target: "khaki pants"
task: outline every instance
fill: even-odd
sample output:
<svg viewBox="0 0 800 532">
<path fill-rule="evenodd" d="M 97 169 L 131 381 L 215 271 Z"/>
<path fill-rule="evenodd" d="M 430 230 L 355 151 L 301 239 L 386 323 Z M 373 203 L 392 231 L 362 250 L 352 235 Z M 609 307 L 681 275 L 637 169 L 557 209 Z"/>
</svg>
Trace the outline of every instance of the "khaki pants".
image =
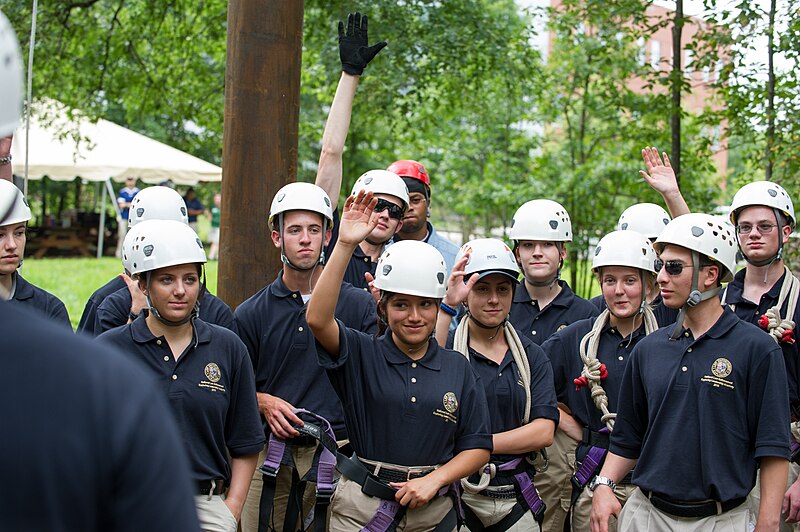
<svg viewBox="0 0 800 532">
<path fill-rule="evenodd" d="M 682 518 L 669 515 L 655 508 L 638 487 L 631 495 L 621 512 L 617 529 L 620 532 L 639 532 L 643 531 L 654 532 L 750 532 L 756 523 L 747 503 L 725 513 L 700 519 Z"/>
<path fill-rule="evenodd" d="M 578 443 L 559 428 L 555 434 L 554 442 L 547 450 L 550 465 L 546 471 L 536 473 L 534 481 L 542 499 L 546 506 L 542 530 L 544 532 L 562 532 L 564 527 L 571 500 L 572 490 L 571 477 L 575 472 L 575 453 Z M 538 458 L 536 465 L 538 466 L 542 458 Z"/>
<path fill-rule="evenodd" d="M 342 475 L 332 499 L 329 532 L 350 532 L 359 530 L 365 527 L 374 516 L 381 499 L 369 496 L 363 493 L 360 485 Z M 396 528 L 397 531 L 412 532 L 419 532 L 432 530 L 444 519 L 453 507 L 453 499 L 448 496 L 440 496 L 435 498 L 422 508 L 408 509 Z"/>
<path fill-rule="evenodd" d="M 210 499 L 208 495 L 196 495 L 195 499 L 198 516 L 201 528 L 204 532 L 236 532 L 237 528 L 237 521 L 225 503 L 223 497 L 219 495 L 212 495 Z"/>
<path fill-rule="evenodd" d="M 277 475 L 273 509 L 271 515 L 272 528 L 278 531 L 282 530 L 286 512 L 293 471 L 289 466 L 281 465 Z M 263 483 L 262 472 L 257 468 L 254 474 L 242 514 L 242 532 L 258 532 L 259 509 Z M 316 445 L 309 446 L 293 446 L 292 454 L 300 478 L 312 468 Z M 315 484 L 309 481 L 304 492 L 302 514 L 297 521 L 298 525 L 302 524 L 305 517 L 314 507 L 315 501 Z M 266 447 L 259 455 L 258 467 L 262 465 L 266 455 Z"/>
<path fill-rule="evenodd" d="M 590 530 L 590 521 L 593 492 L 586 487 L 577 500 L 572 510 L 571 522 L 573 532 L 582 532 Z M 629 497 L 638 488 L 628 483 L 623 485 L 619 485 L 613 490 L 621 504 L 624 506 Z M 608 532 L 617 532 L 617 519 L 611 515 L 608 526 Z"/>
<path fill-rule="evenodd" d="M 757 518 L 760 506 L 760 470 L 759 470 L 754 487 L 749 494 L 747 502 L 753 515 Z M 790 463 L 788 479 L 787 480 L 787 488 L 796 481 L 800 472 L 800 466 L 794 463 Z M 800 526 L 797 524 L 789 524 L 784 521 L 785 517 L 784 515 L 780 522 L 780 532 L 795 532 L 800 530 Z"/>
<path fill-rule="evenodd" d="M 462 503 L 473 511 L 480 520 L 484 527 L 488 527 L 497 523 L 510 513 L 517 502 L 515 498 L 505 499 L 497 499 L 483 495 L 464 492 L 462 495 Z M 534 518 L 532 513 L 528 511 L 511 527 L 505 530 L 511 532 L 523 532 L 538 531 L 539 527 Z"/>
</svg>

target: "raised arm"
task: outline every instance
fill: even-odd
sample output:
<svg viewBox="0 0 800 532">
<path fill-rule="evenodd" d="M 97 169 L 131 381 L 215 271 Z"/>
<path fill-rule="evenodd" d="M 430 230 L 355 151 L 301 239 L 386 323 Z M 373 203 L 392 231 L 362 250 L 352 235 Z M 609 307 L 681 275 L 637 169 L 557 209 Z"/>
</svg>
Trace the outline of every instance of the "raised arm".
<svg viewBox="0 0 800 532">
<path fill-rule="evenodd" d="M 368 47 L 368 20 L 366 15 L 362 16 L 358 13 L 349 15 L 346 31 L 343 23 L 339 22 L 339 50 L 343 70 L 328 117 L 323 135 L 321 151 L 315 183 L 327 192 L 335 210 L 338 203 L 342 179 L 342 156 L 351 118 L 353 101 L 359 78 L 366 66 L 382 48 L 387 45 L 384 41 Z"/>
<path fill-rule="evenodd" d="M 455 263 L 448 280 L 446 293 L 442 303 L 448 307 L 457 310 L 465 300 L 470 290 L 476 283 L 478 279 L 478 275 L 473 275 L 466 284 L 463 281 L 465 273 L 464 269 L 469 258 L 469 254 L 466 254 Z M 447 312 L 441 307 L 438 312 L 437 321 L 435 332 L 436 340 L 440 346 L 445 347 L 447 340 L 450 326 L 453 316 Z"/>
<path fill-rule="evenodd" d="M 370 192 L 365 193 L 362 189 L 356 197 L 350 196 L 345 203 L 340 222 L 339 240 L 314 289 L 306 311 L 306 320 L 316 339 L 331 356 L 338 357 L 339 349 L 339 328 L 334 316 L 335 309 L 345 271 L 353 252 L 360 242 L 369 235 L 378 223 L 378 217 L 373 215 L 373 210 L 377 201 Z"/>
<path fill-rule="evenodd" d="M 671 166 L 667 153 L 663 152 L 663 163 L 657 148 L 653 147 L 645 147 L 642 151 L 642 156 L 646 167 L 646 171 L 640 169 L 640 173 L 651 187 L 661 194 L 670 213 L 673 218 L 689 213 L 690 211 L 679 189 L 674 171 Z"/>
<path fill-rule="evenodd" d="M 0 137 L 0 158 L 10 157 L 10 153 L 12 140 L 12 134 L 4 137 Z M 0 164 L 0 179 L 4 179 L 13 182 L 13 173 L 10 159 L 7 163 Z"/>
</svg>

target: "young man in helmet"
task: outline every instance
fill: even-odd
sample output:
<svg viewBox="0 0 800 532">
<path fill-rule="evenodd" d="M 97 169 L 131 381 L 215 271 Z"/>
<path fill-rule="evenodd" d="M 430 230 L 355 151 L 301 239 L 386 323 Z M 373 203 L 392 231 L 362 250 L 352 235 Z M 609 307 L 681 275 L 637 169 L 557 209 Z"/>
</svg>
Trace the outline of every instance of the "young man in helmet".
<svg viewBox="0 0 800 532">
<path fill-rule="evenodd" d="M 140 190 L 136 185 L 136 178 L 129 175 L 126 179 L 126 185 L 118 192 L 117 202 L 119 209 L 120 216 L 117 220 L 118 224 L 118 232 L 117 245 L 115 253 L 117 258 L 121 260 L 122 254 L 122 246 L 130 223 L 128 223 L 131 203 Z"/>
<path fill-rule="evenodd" d="M 785 520 L 781 525 L 781 530 L 797 529 L 787 525 L 800 522 L 800 483 L 798 479 L 800 454 L 796 451 L 800 438 L 800 361 L 795 327 L 800 321 L 800 308 L 796 303 L 800 282 L 787 267 L 783 258 L 783 246 L 787 243 L 796 221 L 792 199 L 780 185 L 766 181 L 758 181 L 743 186 L 734 196 L 730 210 L 730 220 L 734 226 L 739 249 L 746 261 L 745 268 L 736 273 L 722 295 L 723 302 L 731 307 L 738 317 L 765 330 L 782 349 L 786 370 L 790 402 L 792 442 L 795 450 L 789 476 L 789 488 L 786 493 L 783 508 Z M 651 185 L 663 195 L 673 215 L 683 214 L 689 210 L 680 194 L 666 154 L 663 163 L 654 147 L 643 151 L 648 171 L 642 173 Z M 758 489 L 754 489 L 751 495 L 751 506 L 758 508 Z"/>
<path fill-rule="evenodd" d="M 375 210 L 378 215 L 378 223 L 372 232 L 355 250 L 350 260 L 343 280 L 361 289 L 368 289 L 370 281 L 374 279 L 377 262 L 383 251 L 403 225 L 403 217 L 408 207 L 409 197 L 406 185 L 402 179 L 392 172 L 385 170 L 371 170 L 361 175 L 353 186 L 352 195 L 356 195 L 360 190 L 371 191 L 378 200 Z M 326 248 L 326 254 L 330 255 L 338 237 L 338 226 L 335 216 L 333 235 L 330 243 Z"/>
<path fill-rule="evenodd" d="M 406 240 L 415 240 L 428 243 L 440 251 L 445 259 L 448 273 L 452 270 L 459 250 L 459 246 L 437 233 L 434 227 L 428 220 L 430 215 L 431 195 L 430 177 L 425 167 L 417 161 L 411 160 L 398 160 L 390 165 L 387 170 L 399 175 L 407 185 L 409 193 L 409 205 L 402 221 L 402 226 L 395 237 L 395 241 Z"/>
<path fill-rule="evenodd" d="M 734 235 L 718 218 L 697 212 L 673 219 L 656 241 L 658 281 L 666 306 L 681 309 L 675 325 L 664 327 L 638 342 L 622 376 L 618 413 L 606 462 L 593 484 L 592 531 L 605 532 L 610 515 L 619 515 L 619 531 L 648 530 L 753 530 L 776 530 L 779 523 L 789 458 L 788 401 L 785 370 L 781 349 L 762 332 L 740 320 L 730 309 L 721 305 L 718 297 L 722 283 L 733 279 L 736 249 Z M 634 467 L 632 482 L 638 486 L 621 510 L 612 488 Z M 760 464 L 762 505 L 756 517 L 745 502 L 754 482 Z"/>
<path fill-rule="evenodd" d="M 57 297 L 25 280 L 17 271 L 23 261 L 26 242 L 27 223 L 31 218 L 31 212 L 21 191 L 10 181 L 0 180 L 0 206 L 11 206 L 0 223 L 0 299 L 31 308 L 58 323 L 72 330 L 66 307 Z"/>
<path fill-rule="evenodd" d="M 242 516 L 242 531 L 255 532 L 261 526 L 280 530 L 289 523 L 304 519 L 316 501 L 311 485 L 305 489 L 300 516 L 287 511 L 289 497 L 299 495 L 292 488 L 292 477 L 306 477 L 313 464 L 318 441 L 300 434 L 292 425 L 304 425 L 293 409 L 304 408 L 326 418 L 335 429 L 337 441 L 346 439 L 342 407 L 324 372 L 317 364 L 314 340 L 305 318 L 306 305 L 324 267 L 325 247 L 331 239 L 335 204 L 341 183 L 342 155 L 349 125 L 353 99 L 360 75 L 369 62 L 386 44 L 367 45 L 367 17 L 350 14 L 346 30 L 340 23 L 339 36 L 341 61 L 343 70 L 324 131 L 316 184 L 292 183 L 281 188 L 274 197 L 270 211 L 271 237 L 274 246 L 280 250 L 283 267 L 275 280 L 239 306 L 234 313 L 240 336 L 248 349 L 255 369 L 258 406 L 265 420 L 267 432 L 286 441 L 291 448 L 291 463 L 280 468 L 274 480 L 256 471 Z M 378 328 L 375 307 L 371 294 L 344 283 L 336 307 L 336 317 L 350 327 L 372 333 Z M 259 459 L 263 463 L 267 455 L 266 448 Z"/>
<path fill-rule="evenodd" d="M 514 241 L 514 252 L 523 274 L 523 279 L 516 288 L 509 320 L 518 331 L 538 345 L 542 344 L 554 333 L 572 323 L 597 316 L 600 312 L 592 303 L 574 294 L 567 283 L 559 278 L 567 252 L 566 243 L 572 241 L 572 230 L 569 216 L 565 208 L 557 202 L 544 199 L 537 199 L 526 202 L 515 213 L 509 236 Z M 542 531 L 547 532 L 562 532 L 569 508 L 572 489 L 569 479 L 577 443 L 561 431 L 557 431 L 553 445 L 547 449 L 550 462 L 548 469 L 536 475 L 536 483 L 546 507 Z"/>
</svg>

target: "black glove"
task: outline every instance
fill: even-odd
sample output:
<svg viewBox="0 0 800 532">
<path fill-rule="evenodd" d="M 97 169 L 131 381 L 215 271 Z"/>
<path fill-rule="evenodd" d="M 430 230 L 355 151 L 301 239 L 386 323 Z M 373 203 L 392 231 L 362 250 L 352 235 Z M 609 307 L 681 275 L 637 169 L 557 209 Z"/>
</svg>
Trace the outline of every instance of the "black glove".
<svg viewBox="0 0 800 532">
<path fill-rule="evenodd" d="M 343 71 L 352 75 L 361 75 L 368 64 L 388 43 L 382 41 L 372 46 L 368 46 L 368 17 L 357 12 L 348 16 L 347 31 L 345 32 L 344 24 L 340 21 L 338 25 L 340 58 Z"/>
</svg>

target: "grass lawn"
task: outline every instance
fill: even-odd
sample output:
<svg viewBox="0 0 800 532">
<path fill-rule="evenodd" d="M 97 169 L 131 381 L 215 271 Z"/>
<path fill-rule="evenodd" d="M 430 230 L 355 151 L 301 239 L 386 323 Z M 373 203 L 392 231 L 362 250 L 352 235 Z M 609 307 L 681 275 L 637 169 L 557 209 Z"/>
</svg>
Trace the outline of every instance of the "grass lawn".
<svg viewBox="0 0 800 532">
<path fill-rule="evenodd" d="M 64 258 L 40 259 L 26 258 L 21 272 L 23 277 L 35 285 L 53 294 L 63 301 L 67 308 L 73 328 L 77 327 L 85 305 L 92 293 L 122 271 L 121 260 L 111 257 L 104 257 L 100 259 L 90 258 Z M 206 264 L 207 285 L 212 292 L 216 294 L 217 280 L 217 262 L 213 261 Z"/>
</svg>

